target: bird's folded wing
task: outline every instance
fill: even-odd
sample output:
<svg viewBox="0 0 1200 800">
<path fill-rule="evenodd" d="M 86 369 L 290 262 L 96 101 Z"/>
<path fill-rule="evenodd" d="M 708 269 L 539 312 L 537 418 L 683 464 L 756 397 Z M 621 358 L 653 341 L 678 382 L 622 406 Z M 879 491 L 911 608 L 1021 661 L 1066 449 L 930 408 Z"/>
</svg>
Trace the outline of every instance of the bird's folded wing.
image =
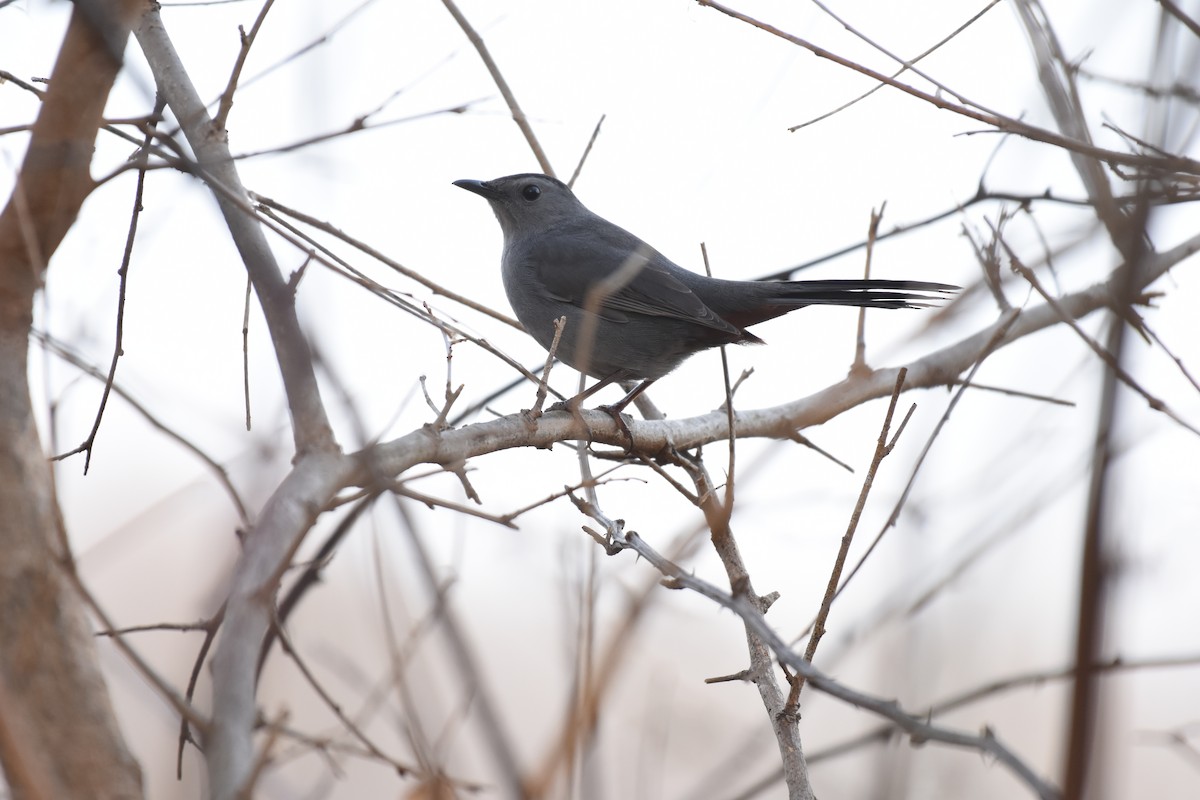
<svg viewBox="0 0 1200 800">
<path fill-rule="evenodd" d="M 529 260 L 544 287 L 555 298 L 585 309 L 589 308 L 612 322 L 626 322 L 625 314 L 672 318 L 736 335 L 741 335 L 740 329 L 721 318 L 682 282 L 672 274 L 665 257 L 639 241 L 635 249 L 612 247 L 593 247 L 587 250 L 571 248 L 547 248 Z"/>
</svg>

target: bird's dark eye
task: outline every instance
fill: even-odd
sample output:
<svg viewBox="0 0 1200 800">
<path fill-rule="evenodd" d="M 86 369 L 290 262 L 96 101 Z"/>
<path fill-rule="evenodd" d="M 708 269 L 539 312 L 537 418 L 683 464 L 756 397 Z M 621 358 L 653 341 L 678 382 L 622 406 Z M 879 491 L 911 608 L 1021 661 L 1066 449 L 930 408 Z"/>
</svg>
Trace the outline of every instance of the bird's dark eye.
<svg viewBox="0 0 1200 800">
<path fill-rule="evenodd" d="M 521 194 L 524 199 L 530 202 L 536 201 L 541 196 L 541 188 L 534 184 L 528 184 L 521 189 Z"/>
</svg>

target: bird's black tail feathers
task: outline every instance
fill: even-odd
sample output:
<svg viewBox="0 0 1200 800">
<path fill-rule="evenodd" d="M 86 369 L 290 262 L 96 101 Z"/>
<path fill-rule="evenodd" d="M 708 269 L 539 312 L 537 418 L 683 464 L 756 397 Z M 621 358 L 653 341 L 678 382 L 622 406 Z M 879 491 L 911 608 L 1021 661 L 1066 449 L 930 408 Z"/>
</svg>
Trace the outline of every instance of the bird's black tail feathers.
<svg viewBox="0 0 1200 800">
<path fill-rule="evenodd" d="M 878 308 L 924 308 L 938 305 L 962 287 L 932 282 L 904 280 L 850 279 L 787 281 L 768 281 L 764 283 L 776 284 L 778 290 L 771 299 L 780 305 L 796 307 L 807 305 L 833 305 Z"/>
</svg>

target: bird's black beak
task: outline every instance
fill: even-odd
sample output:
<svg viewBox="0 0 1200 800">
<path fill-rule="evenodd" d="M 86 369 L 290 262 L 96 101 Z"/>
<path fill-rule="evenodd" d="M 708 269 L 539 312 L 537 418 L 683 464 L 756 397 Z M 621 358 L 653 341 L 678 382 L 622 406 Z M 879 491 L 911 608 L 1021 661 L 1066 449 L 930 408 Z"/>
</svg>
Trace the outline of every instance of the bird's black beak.
<svg viewBox="0 0 1200 800">
<path fill-rule="evenodd" d="M 464 179 L 455 181 L 454 180 L 453 185 L 467 190 L 490 200 L 499 197 L 499 193 L 485 181 Z"/>
</svg>

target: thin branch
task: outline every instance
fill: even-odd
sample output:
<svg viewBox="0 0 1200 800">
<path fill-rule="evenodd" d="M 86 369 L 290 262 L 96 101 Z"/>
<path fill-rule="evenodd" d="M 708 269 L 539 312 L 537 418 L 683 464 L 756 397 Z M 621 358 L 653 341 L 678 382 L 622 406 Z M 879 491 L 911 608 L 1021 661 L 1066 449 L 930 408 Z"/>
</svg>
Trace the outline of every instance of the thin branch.
<svg viewBox="0 0 1200 800">
<path fill-rule="evenodd" d="M 860 374 L 869 371 L 865 359 L 866 344 L 865 333 L 866 308 L 859 308 L 858 315 L 854 357 L 850 370 L 851 374 Z M 878 229 L 886 208 L 886 200 L 878 210 L 872 209 L 869 223 L 864 261 L 863 274 L 864 279 L 870 279 L 874 248 L 878 235 Z"/>
<path fill-rule="evenodd" d="M 1131 375 L 1121 366 L 1112 353 L 1089 336 L 1062 305 L 1061 300 L 1054 297 L 1044 288 L 1031 269 L 1023 265 L 1013 250 L 1001 240 L 1009 256 L 1013 270 L 1022 276 L 1037 291 L 1050 307 L 1060 314 L 1060 318 L 1105 364 L 1121 382 L 1145 399 L 1150 408 L 1163 414 L 1182 427 L 1192 433 L 1200 437 L 1200 429 L 1183 419 L 1163 401 L 1148 391 Z M 1120 277 L 1129 268 L 1122 266 L 1115 271 L 1115 277 Z"/>
<path fill-rule="evenodd" d="M 226 128 L 226 122 L 234 101 L 234 97 L 240 76 L 251 48 L 265 20 L 266 16 L 273 6 L 275 0 L 265 0 L 248 35 L 239 24 L 239 32 L 241 36 L 241 45 L 226 87 L 221 96 L 219 107 L 213 119 L 213 124 L 216 129 L 223 132 Z"/>
<path fill-rule="evenodd" d="M 835 594 L 835 598 L 842 593 L 868 560 L 886 533 L 895 525 L 904 506 L 914 486 L 921 467 L 939 435 L 949 420 L 952 412 L 971 384 L 971 380 L 982 364 L 993 352 L 1001 346 L 1007 333 L 1019 318 L 1019 314 L 1014 311 L 1002 316 L 1001 322 L 994 330 L 991 337 L 982 349 L 972 366 L 969 373 L 951 399 L 933 431 L 928 438 L 912 469 L 907 482 L 887 519 L 853 568 L 849 572 Z M 808 627 L 812 630 L 814 622 Z"/>
<path fill-rule="evenodd" d="M 402 777 L 411 773 L 420 774 L 421 770 L 385 753 L 345 712 L 341 704 L 337 702 L 312 672 L 291 641 L 281 619 L 276 619 L 275 632 L 283 650 L 289 657 L 321 701 L 337 718 L 344 729 L 366 749 L 368 753 L 388 765 Z"/>
<path fill-rule="evenodd" d="M 805 660 L 811 663 L 819 643 L 825 632 L 825 624 L 837 593 L 847 556 L 881 462 L 891 452 L 904 426 L 912 412 L 912 408 L 889 443 L 889 435 L 893 418 L 904 383 L 908 371 L 902 368 L 898 373 L 895 387 L 881 427 L 874 454 L 844 535 L 818 612 L 815 619 L 805 653 Z M 803 676 L 793 680 L 786 706 L 794 713 L 798 713 L 799 697 L 804 685 Z"/>
<path fill-rule="evenodd" d="M 1099 660 L 1104 646 L 1108 599 L 1114 579 L 1106 563 L 1114 526 L 1111 520 L 1111 487 L 1114 480 L 1111 470 L 1114 453 L 1114 428 L 1118 418 L 1119 386 L 1129 380 L 1121 368 L 1127 334 L 1125 309 L 1132 309 L 1142 293 L 1136 284 L 1140 253 L 1144 251 L 1149 209 L 1143 205 L 1132 221 L 1130 240 L 1121 251 L 1129 254 L 1132 262 L 1115 277 L 1114 306 L 1105 353 L 1109 356 L 1100 389 L 1100 405 L 1094 437 L 1088 494 L 1079 567 L 1080 574 L 1075 651 L 1075 672 L 1069 716 L 1069 730 L 1063 768 L 1064 800 L 1082 800 L 1089 795 L 1087 786 L 1107 779 L 1106 770 L 1097 757 L 1097 722 L 1103 702 L 1096 675 L 1087 668 Z"/>
<path fill-rule="evenodd" d="M 543 371 L 539 382 L 534 404 L 530 412 L 535 417 L 541 415 L 548 389 L 548 379 L 552 368 L 556 360 L 556 355 L 567 320 L 565 316 L 561 316 L 554 322 L 554 335 L 546 359 Z"/>
<path fill-rule="evenodd" d="M 201 460 L 211 471 L 230 498 L 244 527 L 250 525 L 250 516 L 245 504 L 225 467 L 196 444 L 181 434 L 174 428 L 162 421 L 119 384 L 112 383 L 112 391 L 121 398 L 150 425 L 180 445 Z M 45 349 L 99 381 L 106 381 L 106 374 L 86 361 L 84 357 L 45 332 L 34 330 L 30 333 Z"/>
<path fill-rule="evenodd" d="M 570 179 L 567 183 L 568 187 L 573 188 L 588 158 L 597 139 L 603 124 L 606 118 L 606 114 L 602 114 L 595 127 Z"/>
<path fill-rule="evenodd" d="M 974 107 L 951 102 L 940 95 L 921 90 L 857 63 L 712 0 L 695 0 L 700 5 L 710 7 L 731 17 L 804 48 L 816 56 L 824 58 L 924 101 L 934 106 L 980 122 L 1001 132 L 1010 133 L 1097 159 L 1111 164 L 1149 168 L 1200 176 L 1200 161 L 1180 156 L 1158 158 L 1105 149 L 1024 122 L 1014 118 L 978 110 Z"/>
<path fill-rule="evenodd" d="M 524 330 L 523 326 L 516 320 L 487 306 L 478 303 L 435 282 L 416 271 L 404 266 L 358 239 L 351 236 L 329 223 L 317 219 L 285 205 L 274 199 L 258 194 L 252 194 L 253 199 L 262 205 L 280 212 L 334 237 L 376 260 L 398 273 L 424 286 L 434 293 L 497 320 L 518 330 Z"/>
<path fill-rule="evenodd" d="M 482 671 L 468 641 L 466 632 L 459 622 L 457 615 L 438 590 L 438 581 L 432 561 L 423 541 L 413 526 L 403 503 L 396 498 L 394 506 L 399 516 L 410 547 L 415 556 L 414 563 L 425 587 L 435 601 L 442 632 L 451 650 L 451 659 L 464 686 L 471 687 L 473 694 L 473 706 L 483 727 L 488 750 L 499 771 L 506 796 L 521 797 L 525 795 L 520 767 L 513 746 L 515 739 L 505 731 L 495 703 L 482 678 Z"/>
<path fill-rule="evenodd" d="M 153 127 L 145 133 L 145 139 L 137 160 L 142 167 L 138 172 L 132 213 L 118 275 L 119 279 L 117 308 L 113 351 L 108 372 L 92 429 L 83 443 L 73 450 L 55 457 L 55 460 L 61 460 L 80 452 L 86 452 L 83 473 L 87 474 L 93 452 L 93 448 L 113 385 L 119 359 L 123 352 L 124 316 L 128 273 L 138 224 L 143 204 L 146 171 L 144 167 L 147 158 L 146 151 L 155 135 Z M 160 97 L 156 98 L 153 118 L 158 119 L 165 107 L 165 101 Z"/>
<path fill-rule="evenodd" d="M 702 580 L 663 557 L 634 531 L 624 532 L 623 526 L 617 526 L 609 532 L 610 545 L 617 551 L 630 549 L 651 564 L 675 586 L 691 590 L 738 614 L 749 631 L 767 646 L 779 661 L 801 675 L 814 688 L 851 705 L 870 711 L 890 721 L 907 734 L 914 743 L 939 742 L 953 746 L 971 749 L 994 758 L 1001 763 L 1043 800 L 1059 800 L 1059 792 L 1056 788 L 1036 775 L 1030 767 L 999 741 L 989 728 L 977 735 L 931 724 L 926 718 L 904 711 L 896 702 L 876 697 L 851 689 L 828 677 L 790 648 L 767 623 L 754 598 L 738 592 L 727 593 Z"/>
<path fill-rule="evenodd" d="M 1189 16 L 1175 3 L 1170 0 L 1158 0 L 1159 4 L 1172 16 L 1180 22 L 1195 36 L 1200 37 L 1200 24 Z"/>
<path fill-rule="evenodd" d="M 514 121 L 525 137 L 543 173 L 554 178 L 555 173 L 528 120 L 486 46 L 483 40 L 452 0 L 442 0 L 445 6 L 479 54 L 510 110 Z"/>
<path fill-rule="evenodd" d="M 417 113 L 402 117 L 368 124 L 370 117 L 381 110 L 376 109 L 369 113 L 357 117 L 342 128 L 315 135 L 289 143 L 254 151 L 239 153 L 232 157 L 236 160 L 245 160 L 264 156 L 285 154 L 361 132 L 374 131 L 394 126 L 433 118 L 449 114 L 464 114 L 475 104 L 481 100 L 472 100 L 445 107 Z"/>
<path fill-rule="evenodd" d="M 1075 675 L 1077 669 L 1072 665 L 1055 670 L 1037 670 L 1001 678 L 938 701 L 930 705 L 922 715 L 929 720 L 972 704 L 994 697 L 998 694 L 1069 679 Z M 844 741 L 814 751 L 809 757 L 810 764 L 824 762 L 860 750 L 868 745 L 887 742 L 896 735 L 896 725 L 884 723 Z M 1186 667 L 1195 667 L 1200 661 L 1200 654 L 1138 660 L 1130 660 L 1118 656 L 1104 662 L 1091 665 L 1090 669 L 1099 674 L 1103 673 Z M 777 768 L 760 778 L 729 800 L 750 800 L 783 779 L 782 770 Z"/>
<path fill-rule="evenodd" d="M 177 713 L 187 722 L 204 730 L 208 730 L 208 722 L 193 708 L 188 700 L 180 696 L 121 635 L 117 634 L 110 637 L 115 646 L 125 657 L 134 668 Z M 85 604 L 100 622 L 103 628 L 112 631 L 118 630 L 95 597 L 83 582 L 73 564 L 64 560 L 59 562 L 61 569 Z"/>
<path fill-rule="evenodd" d="M 976 22 L 1002 0 L 989 0 L 988 4 L 946 36 L 927 49 L 910 60 L 903 61 L 901 68 L 892 74 L 891 78 L 896 78 L 929 55 L 935 52 Z M 831 117 L 864 100 L 883 88 L 884 84 L 877 84 L 869 90 L 832 110 L 807 121 L 789 128 L 789 132 L 794 132 Z M 896 60 L 900 60 L 849 25 L 824 4 L 817 2 L 819 8 L 865 42 Z"/>
</svg>

